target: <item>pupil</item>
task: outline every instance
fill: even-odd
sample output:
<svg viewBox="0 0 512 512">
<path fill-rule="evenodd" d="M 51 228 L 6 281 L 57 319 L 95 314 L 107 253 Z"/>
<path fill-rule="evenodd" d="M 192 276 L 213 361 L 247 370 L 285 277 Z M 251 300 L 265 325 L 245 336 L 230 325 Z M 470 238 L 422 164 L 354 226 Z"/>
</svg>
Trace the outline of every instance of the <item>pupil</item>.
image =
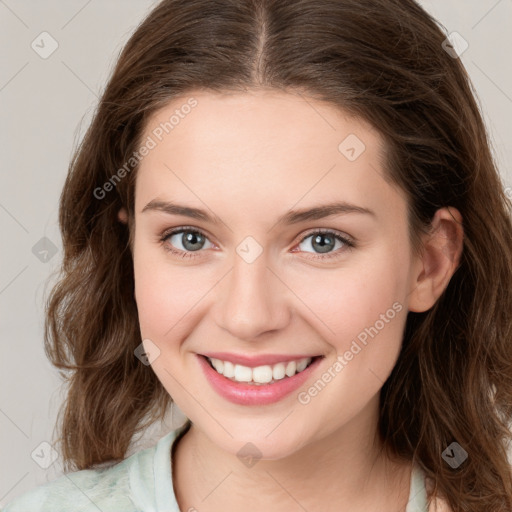
<svg viewBox="0 0 512 512">
<path fill-rule="evenodd" d="M 201 248 L 204 242 L 201 234 L 192 232 L 188 232 L 188 234 L 184 234 L 182 238 L 182 242 L 184 247 L 188 250 L 194 251 Z"/>
<path fill-rule="evenodd" d="M 335 241 L 334 240 L 332 236 L 319 234 L 314 237 L 314 238 L 312 243 L 314 248 L 319 250 L 319 252 L 324 253 L 329 252 L 334 246 Z M 327 239 L 327 243 L 321 243 L 322 238 L 323 239 Z"/>
</svg>

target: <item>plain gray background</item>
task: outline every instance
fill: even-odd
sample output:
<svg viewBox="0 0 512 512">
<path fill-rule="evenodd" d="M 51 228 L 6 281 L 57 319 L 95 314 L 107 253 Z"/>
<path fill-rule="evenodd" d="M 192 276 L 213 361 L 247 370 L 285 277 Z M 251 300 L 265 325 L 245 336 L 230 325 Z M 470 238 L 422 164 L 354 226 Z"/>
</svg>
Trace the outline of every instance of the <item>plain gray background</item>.
<svg viewBox="0 0 512 512">
<path fill-rule="evenodd" d="M 0 254 L 0 310 L 2 354 L 0 372 L 0 507 L 18 495 L 59 475 L 62 468 L 59 460 L 44 469 L 52 460 L 55 420 L 63 395 L 57 371 L 48 363 L 43 350 L 44 292 L 51 283 L 50 277 L 60 264 L 61 242 L 57 224 L 58 201 L 73 148 L 83 134 L 120 49 L 137 25 L 156 2 L 149 0 L 0 0 L 0 40 L 2 51 L 0 78 L 0 142 L 1 146 L 0 223 L 2 239 Z M 505 187 L 512 187 L 512 121 L 512 74 L 509 62 L 512 48 L 512 0 L 423 0 L 421 4 L 446 26 L 447 33 L 458 32 L 470 45 L 461 57 L 473 81 L 491 137 Z M 156 426 L 131 448 L 130 453 L 149 445 L 182 420 L 178 410 L 162 425 Z M 31 46 L 34 41 L 39 42 L 41 32 L 48 32 L 58 44 L 57 50 L 44 60 Z M 50 48 L 50 39 L 45 39 L 46 51 Z"/>
</svg>

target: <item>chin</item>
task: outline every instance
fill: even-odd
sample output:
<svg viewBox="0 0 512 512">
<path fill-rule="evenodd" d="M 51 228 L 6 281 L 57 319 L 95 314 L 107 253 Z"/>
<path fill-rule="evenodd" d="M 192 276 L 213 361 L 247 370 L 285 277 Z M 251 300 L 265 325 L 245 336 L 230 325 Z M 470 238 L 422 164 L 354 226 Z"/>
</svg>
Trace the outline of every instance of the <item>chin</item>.
<svg viewBox="0 0 512 512">
<path fill-rule="evenodd" d="M 210 438 L 218 447 L 241 459 L 274 460 L 284 459 L 296 453 L 305 444 L 304 441 L 290 431 L 289 426 L 284 426 L 279 433 L 280 427 L 275 430 L 275 423 L 273 429 L 261 429 L 249 430 L 246 428 L 235 429 L 230 427 L 229 431 L 233 437 L 228 436 L 223 434 L 219 437 L 215 436 Z"/>
</svg>

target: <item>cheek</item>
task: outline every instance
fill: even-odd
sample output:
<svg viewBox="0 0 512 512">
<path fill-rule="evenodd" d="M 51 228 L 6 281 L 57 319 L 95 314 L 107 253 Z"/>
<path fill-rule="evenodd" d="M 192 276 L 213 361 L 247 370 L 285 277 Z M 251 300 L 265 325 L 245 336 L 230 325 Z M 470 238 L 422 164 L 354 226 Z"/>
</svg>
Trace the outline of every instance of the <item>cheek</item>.
<svg viewBox="0 0 512 512">
<path fill-rule="evenodd" d="M 164 249 L 150 249 L 141 245 L 140 250 L 136 245 L 134 257 L 135 297 L 137 305 L 140 328 L 142 337 L 151 339 L 165 347 L 171 339 L 185 339 L 203 306 L 205 297 L 216 283 L 206 268 L 170 263 Z"/>
<path fill-rule="evenodd" d="M 397 255 L 396 248 L 383 246 L 357 261 L 353 266 L 328 272 L 318 272 L 310 278 L 295 279 L 294 290 L 302 297 L 310 310 L 308 321 L 313 324 L 335 351 L 337 355 L 347 355 L 347 360 L 358 360 L 358 364 L 367 365 L 373 363 L 384 371 L 396 361 L 401 344 L 407 309 L 405 305 L 405 298 L 407 291 L 408 257 L 405 251 Z"/>
<path fill-rule="evenodd" d="M 388 258 L 383 251 L 378 258 L 361 266 L 334 272 L 330 275 L 317 279 L 313 288 L 311 281 L 299 292 L 304 294 L 308 289 L 307 303 L 314 314 L 309 314 L 309 320 L 331 348 L 325 368 L 325 372 L 308 388 L 303 389 L 298 397 L 299 403 L 311 408 L 307 410 L 313 415 L 324 418 L 322 427 L 326 433 L 335 430 L 341 422 L 348 421 L 360 412 L 377 394 L 395 366 L 400 351 L 407 312 L 404 302 L 407 279 L 407 267 L 406 256 L 399 262 L 396 255 Z M 389 256 L 393 256 L 393 251 L 388 251 Z"/>
<path fill-rule="evenodd" d="M 134 266 L 135 294 L 142 337 L 161 339 L 163 333 L 171 328 L 176 322 L 186 301 L 182 295 L 187 292 L 183 287 L 182 273 L 171 270 L 173 269 L 166 263 L 163 249 L 154 249 L 147 246 L 144 242 L 136 239 L 134 247 Z M 164 254 L 158 254 L 159 250 Z"/>
<path fill-rule="evenodd" d="M 135 295 L 142 335 L 146 337 L 155 337 L 161 339 L 165 333 L 174 327 L 190 308 L 197 293 L 192 290 L 191 281 L 186 279 L 182 272 L 171 272 L 169 268 L 155 265 L 145 265 L 141 262 L 139 266 L 135 265 Z"/>
</svg>

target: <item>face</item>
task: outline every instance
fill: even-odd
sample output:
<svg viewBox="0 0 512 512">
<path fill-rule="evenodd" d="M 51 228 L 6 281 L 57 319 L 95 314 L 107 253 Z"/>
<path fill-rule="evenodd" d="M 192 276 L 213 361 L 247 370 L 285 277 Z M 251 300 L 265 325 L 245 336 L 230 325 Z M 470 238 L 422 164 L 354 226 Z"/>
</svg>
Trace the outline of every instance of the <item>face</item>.
<svg viewBox="0 0 512 512">
<path fill-rule="evenodd" d="M 247 442 L 252 442 L 266 459 L 285 457 L 308 445 L 342 433 L 349 437 L 375 423 L 379 391 L 398 358 L 411 289 L 413 260 L 408 235 L 406 197 L 383 178 L 383 140 L 371 126 L 324 103 L 288 93 L 261 91 L 235 94 L 197 92 L 172 101 L 148 122 L 143 139 L 149 149 L 141 162 L 136 181 L 134 255 L 135 292 L 142 338 L 152 360 L 151 366 L 170 395 L 195 426 L 217 446 L 234 454 Z M 311 357 L 311 365 L 294 375 L 300 367 L 289 363 Z M 231 368 L 239 381 L 254 379 L 268 383 L 232 382 Z M 224 362 L 212 361 L 227 377 L 213 369 L 204 355 Z"/>
</svg>

